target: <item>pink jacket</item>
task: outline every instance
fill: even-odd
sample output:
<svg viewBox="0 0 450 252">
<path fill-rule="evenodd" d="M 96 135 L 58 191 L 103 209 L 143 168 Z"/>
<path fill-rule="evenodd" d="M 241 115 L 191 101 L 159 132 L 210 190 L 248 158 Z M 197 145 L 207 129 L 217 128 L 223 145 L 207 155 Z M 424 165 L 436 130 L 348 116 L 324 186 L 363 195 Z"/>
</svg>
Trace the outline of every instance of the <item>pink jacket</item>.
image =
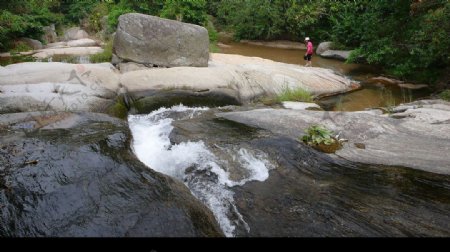
<svg viewBox="0 0 450 252">
<path fill-rule="evenodd" d="M 305 53 L 309 54 L 313 54 L 313 45 L 311 41 L 308 41 L 307 46 L 307 52 Z"/>
</svg>

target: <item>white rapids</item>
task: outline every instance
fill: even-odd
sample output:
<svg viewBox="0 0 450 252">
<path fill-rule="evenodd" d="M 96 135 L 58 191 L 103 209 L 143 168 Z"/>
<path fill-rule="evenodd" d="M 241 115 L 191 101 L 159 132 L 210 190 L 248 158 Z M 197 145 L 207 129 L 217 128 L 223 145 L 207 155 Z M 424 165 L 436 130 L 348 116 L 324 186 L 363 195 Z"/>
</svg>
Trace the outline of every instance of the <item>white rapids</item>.
<svg viewBox="0 0 450 252">
<path fill-rule="evenodd" d="M 128 119 L 133 138 L 132 148 L 138 158 L 150 168 L 184 182 L 195 196 L 205 204 L 212 211 L 222 230 L 227 237 L 231 237 L 235 235 L 236 224 L 242 226 L 249 232 L 249 228 L 234 203 L 234 194 L 229 188 L 236 186 L 241 186 L 250 181 L 265 181 L 269 176 L 269 170 L 274 167 L 268 160 L 266 154 L 259 150 L 252 150 L 241 147 L 229 147 L 215 146 L 226 152 L 241 171 L 237 179 L 230 175 L 230 168 L 227 161 L 218 159 L 203 141 L 193 142 L 184 142 L 175 145 L 171 144 L 169 136 L 173 129 L 172 122 L 176 120 L 193 118 L 209 108 L 191 108 L 180 105 L 169 108 L 161 108 L 146 115 L 130 115 Z"/>
</svg>

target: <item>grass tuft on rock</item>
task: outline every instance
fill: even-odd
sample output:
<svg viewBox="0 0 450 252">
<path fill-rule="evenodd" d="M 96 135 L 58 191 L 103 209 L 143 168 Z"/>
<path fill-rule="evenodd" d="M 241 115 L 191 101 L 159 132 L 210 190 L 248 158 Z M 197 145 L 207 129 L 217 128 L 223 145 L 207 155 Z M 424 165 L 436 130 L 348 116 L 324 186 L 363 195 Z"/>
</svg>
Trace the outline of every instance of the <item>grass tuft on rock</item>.
<svg viewBox="0 0 450 252">
<path fill-rule="evenodd" d="M 288 101 L 307 102 L 312 102 L 313 98 L 310 92 L 301 88 L 297 88 L 293 89 L 286 87 L 282 92 L 282 93 L 278 95 L 277 100 L 279 102 Z"/>
<path fill-rule="evenodd" d="M 113 45 L 112 40 L 111 40 L 107 42 L 104 48 L 104 51 L 100 53 L 95 54 L 90 57 L 90 61 L 93 63 L 100 63 L 107 62 L 111 62 L 112 56 L 112 51 Z"/>
</svg>

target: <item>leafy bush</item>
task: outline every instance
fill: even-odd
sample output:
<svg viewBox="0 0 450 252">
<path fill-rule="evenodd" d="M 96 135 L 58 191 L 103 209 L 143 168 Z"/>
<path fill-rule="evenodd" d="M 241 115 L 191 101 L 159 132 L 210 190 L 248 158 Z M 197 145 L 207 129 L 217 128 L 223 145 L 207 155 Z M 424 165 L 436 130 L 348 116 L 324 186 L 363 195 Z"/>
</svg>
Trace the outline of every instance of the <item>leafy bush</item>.
<svg viewBox="0 0 450 252">
<path fill-rule="evenodd" d="M 108 15 L 109 11 L 108 9 L 108 5 L 105 3 L 99 3 L 94 7 L 89 16 L 89 30 L 95 32 L 95 33 L 101 31 L 103 27 L 102 26 L 102 19 L 103 17 Z"/>
<path fill-rule="evenodd" d="M 130 7 L 123 5 L 119 4 L 114 6 L 113 7 L 110 12 L 108 16 L 108 26 L 111 32 L 117 28 L 118 22 L 118 18 L 122 15 L 128 13 L 132 13 L 133 11 Z"/>
<path fill-rule="evenodd" d="M 449 101 L 450 101 L 450 89 L 448 89 L 444 91 L 439 94 L 439 97 L 444 100 Z"/>
<path fill-rule="evenodd" d="M 313 99 L 311 93 L 301 88 L 291 89 L 289 87 L 285 87 L 285 88 L 281 94 L 279 94 L 277 98 L 278 102 L 287 101 L 310 102 L 314 100 Z"/>
<path fill-rule="evenodd" d="M 218 37 L 218 33 L 216 30 L 212 21 L 212 17 L 210 16 L 209 15 L 206 28 L 208 31 L 210 44 L 209 49 L 210 52 L 218 52 L 219 50 L 218 45 L 217 47 Z"/>
<path fill-rule="evenodd" d="M 64 0 L 66 1 L 61 1 L 59 10 L 65 15 L 65 22 L 78 25 L 83 18 L 88 17 L 88 16 L 93 9 L 94 9 L 98 2 L 99 1 L 93 0 Z"/>
<path fill-rule="evenodd" d="M 195 24 L 205 26 L 207 22 L 206 7 L 206 0 L 187 1 L 171 0 L 166 0 L 163 8 L 160 14 L 161 17 L 176 20 L 183 22 Z"/>
</svg>

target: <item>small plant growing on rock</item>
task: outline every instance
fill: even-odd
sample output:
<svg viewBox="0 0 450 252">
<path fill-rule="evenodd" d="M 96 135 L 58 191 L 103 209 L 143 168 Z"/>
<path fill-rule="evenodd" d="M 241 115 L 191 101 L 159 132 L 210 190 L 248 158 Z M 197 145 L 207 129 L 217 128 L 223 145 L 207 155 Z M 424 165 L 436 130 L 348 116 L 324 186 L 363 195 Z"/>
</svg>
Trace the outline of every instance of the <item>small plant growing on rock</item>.
<svg viewBox="0 0 450 252">
<path fill-rule="evenodd" d="M 333 132 L 320 125 L 313 125 L 304 131 L 308 133 L 301 138 L 302 141 L 316 149 L 326 153 L 333 153 L 342 147 L 342 141 L 339 140 L 338 136 L 335 136 Z"/>
<path fill-rule="evenodd" d="M 294 89 L 290 89 L 287 85 L 279 95 L 278 94 L 277 101 L 279 102 L 288 101 L 307 102 L 312 102 L 313 98 L 310 92 L 306 90 L 299 87 Z"/>
</svg>

